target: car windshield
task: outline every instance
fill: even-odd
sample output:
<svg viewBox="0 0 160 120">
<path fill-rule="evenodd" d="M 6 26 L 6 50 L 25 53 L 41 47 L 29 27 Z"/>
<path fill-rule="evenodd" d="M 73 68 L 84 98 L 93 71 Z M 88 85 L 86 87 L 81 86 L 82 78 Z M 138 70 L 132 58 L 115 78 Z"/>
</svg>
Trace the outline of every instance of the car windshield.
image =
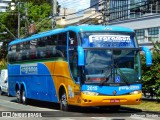
<svg viewBox="0 0 160 120">
<path fill-rule="evenodd" d="M 137 82 L 141 80 L 140 71 L 140 65 L 139 54 L 137 50 L 127 50 L 129 49 L 123 50 L 112 50 L 100 49 L 96 50 L 91 49 L 87 49 L 86 51 L 85 49 L 85 68 L 84 66 L 85 72 L 85 80 L 86 82 L 99 83 L 101 82 L 106 83 L 132 83 Z"/>
</svg>

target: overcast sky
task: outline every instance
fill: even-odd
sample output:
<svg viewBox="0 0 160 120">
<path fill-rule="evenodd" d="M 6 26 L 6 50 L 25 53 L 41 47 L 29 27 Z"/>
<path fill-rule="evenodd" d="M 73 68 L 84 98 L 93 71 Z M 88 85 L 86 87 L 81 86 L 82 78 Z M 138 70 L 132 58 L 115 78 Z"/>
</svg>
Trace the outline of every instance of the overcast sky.
<svg viewBox="0 0 160 120">
<path fill-rule="evenodd" d="M 58 1 L 62 8 L 72 8 L 78 10 L 80 10 L 90 7 L 90 0 L 58 0 Z"/>
</svg>

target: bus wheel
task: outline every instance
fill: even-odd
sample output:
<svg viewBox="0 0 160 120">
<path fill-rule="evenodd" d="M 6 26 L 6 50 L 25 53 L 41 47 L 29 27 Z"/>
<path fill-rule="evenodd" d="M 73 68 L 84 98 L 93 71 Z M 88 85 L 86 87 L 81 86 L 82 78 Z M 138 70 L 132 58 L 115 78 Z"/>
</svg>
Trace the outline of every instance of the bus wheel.
<svg viewBox="0 0 160 120">
<path fill-rule="evenodd" d="M 66 93 L 65 92 L 61 95 L 60 104 L 60 109 L 63 111 L 68 111 L 68 106 Z"/>
<path fill-rule="evenodd" d="M 16 93 L 17 103 L 21 103 L 21 97 L 20 90 L 17 90 Z"/>
<path fill-rule="evenodd" d="M 26 105 L 27 103 L 26 93 L 25 90 L 22 90 L 22 103 Z"/>
</svg>

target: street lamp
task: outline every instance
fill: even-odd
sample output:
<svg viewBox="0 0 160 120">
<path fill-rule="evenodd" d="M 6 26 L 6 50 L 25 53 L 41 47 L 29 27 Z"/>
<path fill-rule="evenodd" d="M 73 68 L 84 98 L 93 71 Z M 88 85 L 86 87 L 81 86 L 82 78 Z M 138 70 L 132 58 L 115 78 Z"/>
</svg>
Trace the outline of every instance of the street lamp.
<svg viewBox="0 0 160 120">
<path fill-rule="evenodd" d="M 19 4 L 20 3 L 19 0 L 18 1 L 18 33 L 17 37 L 20 38 L 20 17 Z M 15 3 L 11 3 L 11 9 L 13 12 L 16 8 L 16 7 Z"/>
</svg>

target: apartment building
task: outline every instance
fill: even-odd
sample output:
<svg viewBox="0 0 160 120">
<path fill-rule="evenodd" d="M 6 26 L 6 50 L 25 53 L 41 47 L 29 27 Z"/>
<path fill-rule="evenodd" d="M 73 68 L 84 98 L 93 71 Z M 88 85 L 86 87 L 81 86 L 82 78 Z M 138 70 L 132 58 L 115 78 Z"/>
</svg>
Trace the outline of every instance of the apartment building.
<svg viewBox="0 0 160 120">
<path fill-rule="evenodd" d="M 109 6 L 106 7 L 108 8 L 110 15 L 109 13 L 107 24 L 111 25 L 115 25 L 129 27 L 135 30 L 139 44 L 140 45 L 144 45 L 149 47 L 152 48 L 152 41 L 154 42 L 158 41 L 160 42 L 160 1 L 158 0 L 103 0 L 101 4 L 93 7 L 97 10 L 101 10 L 105 5 L 105 1 L 109 2 Z M 98 3 L 102 0 L 91 0 L 91 5 L 96 4 L 94 3 Z"/>
<path fill-rule="evenodd" d="M 0 0 L 0 12 L 6 12 L 6 8 L 10 5 L 7 3 L 9 3 L 13 0 Z"/>
</svg>

